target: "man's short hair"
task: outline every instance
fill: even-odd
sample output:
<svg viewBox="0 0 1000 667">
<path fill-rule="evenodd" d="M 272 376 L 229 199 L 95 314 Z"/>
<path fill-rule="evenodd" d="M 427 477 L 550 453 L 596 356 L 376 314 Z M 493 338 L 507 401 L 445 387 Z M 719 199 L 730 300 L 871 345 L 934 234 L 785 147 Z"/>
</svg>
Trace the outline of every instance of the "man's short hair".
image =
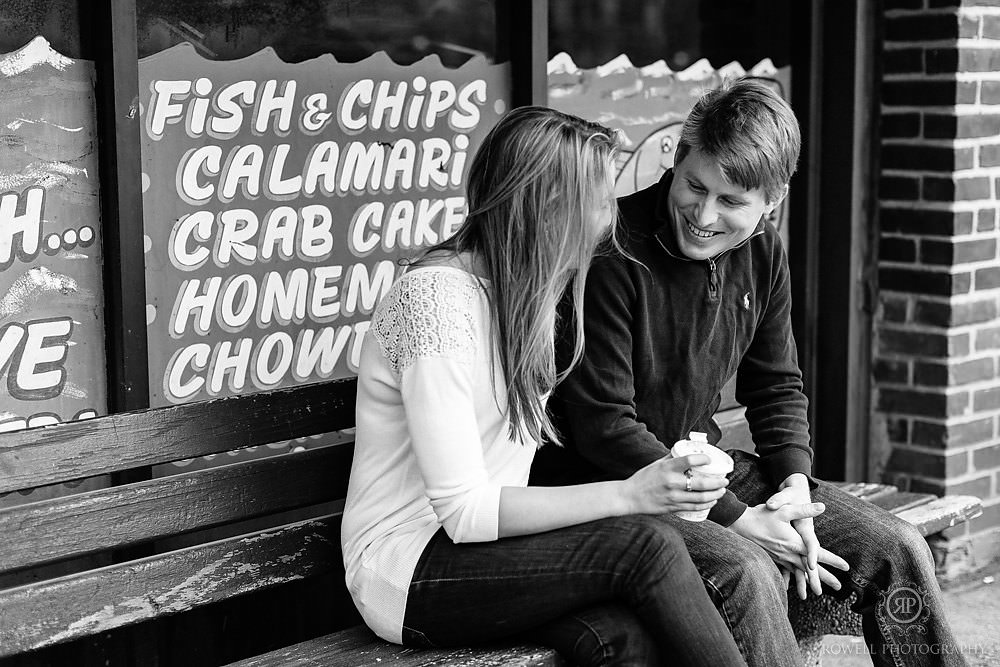
<svg viewBox="0 0 1000 667">
<path fill-rule="evenodd" d="M 684 122 L 675 157 L 679 164 L 692 148 L 717 160 L 724 174 L 729 181 L 749 190 L 761 188 L 770 202 L 778 201 L 796 168 L 801 141 L 798 123 L 788 103 L 758 78 L 742 76 L 706 93 L 700 98 Z"/>
</svg>

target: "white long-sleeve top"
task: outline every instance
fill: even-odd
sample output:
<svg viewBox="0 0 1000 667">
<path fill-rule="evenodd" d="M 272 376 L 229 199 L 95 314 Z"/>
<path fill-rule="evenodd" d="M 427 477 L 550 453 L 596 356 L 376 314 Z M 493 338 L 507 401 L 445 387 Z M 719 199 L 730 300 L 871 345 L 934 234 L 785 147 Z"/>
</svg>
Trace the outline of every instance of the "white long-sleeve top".
<svg viewBox="0 0 1000 667">
<path fill-rule="evenodd" d="M 490 343 L 489 310 L 485 288 L 475 276 L 453 267 L 426 267 L 410 270 L 395 283 L 373 314 L 371 327 L 363 343 L 358 378 L 355 451 L 342 525 L 342 544 L 348 588 L 364 620 L 375 633 L 389 641 L 400 643 L 409 584 L 421 553 L 434 533 L 442 526 L 454 543 L 497 540 L 501 486 L 525 486 L 536 447 L 533 442 L 511 440 L 505 411 L 506 391 L 503 379 L 490 370 L 495 351 Z"/>
</svg>

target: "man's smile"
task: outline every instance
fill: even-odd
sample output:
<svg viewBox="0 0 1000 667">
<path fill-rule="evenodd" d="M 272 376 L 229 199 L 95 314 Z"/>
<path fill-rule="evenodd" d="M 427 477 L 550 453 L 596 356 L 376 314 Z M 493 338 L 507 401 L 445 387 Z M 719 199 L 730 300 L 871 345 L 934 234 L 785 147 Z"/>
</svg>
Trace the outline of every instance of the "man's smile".
<svg viewBox="0 0 1000 667">
<path fill-rule="evenodd" d="M 685 223 L 689 233 L 699 238 L 711 238 L 724 232 L 717 232 L 719 231 L 704 230 L 696 226 L 685 218 Z"/>
</svg>

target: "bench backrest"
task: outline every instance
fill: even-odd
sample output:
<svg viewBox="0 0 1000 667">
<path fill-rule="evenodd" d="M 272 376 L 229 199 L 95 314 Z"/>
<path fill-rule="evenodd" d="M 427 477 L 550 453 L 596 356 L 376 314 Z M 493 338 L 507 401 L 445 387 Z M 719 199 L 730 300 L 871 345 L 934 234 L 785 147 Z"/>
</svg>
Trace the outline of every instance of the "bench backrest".
<svg viewBox="0 0 1000 667">
<path fill-rule="evenodd" d="M 342 572 L 339 542 L 339 511 L 346 490 L 353 445 L 349 440 L 328 446 L 152 479 L 149 466 L 350 428 L 354 425 L 355 381 L 350 379 L 243 397 L 117 415 L 0 435 L 0 494 L 110 474 L 113 480 L 137 480 L 0 510 L 0 658 L 196 609 L 243 594 L 281 586 L 313 576 Z"/>
</svg>

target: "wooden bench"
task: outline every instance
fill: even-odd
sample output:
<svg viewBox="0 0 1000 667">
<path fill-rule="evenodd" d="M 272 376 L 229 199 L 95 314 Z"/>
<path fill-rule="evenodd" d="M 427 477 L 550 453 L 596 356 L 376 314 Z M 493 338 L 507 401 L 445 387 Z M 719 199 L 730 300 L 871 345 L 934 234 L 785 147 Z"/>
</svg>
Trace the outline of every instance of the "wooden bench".
<svg viewBox="0 0 1000 667">
<path fill-rule="evenodd" d="M 350 437 L 334 437 L 327 446 L 160 477 L 151 475 L 151 466 L 353 427 L 355 381 L 344 380 L 263 394 L 118 415 L 0 435 L 0 495 L 54 485 L 64 486 L 50 499 L 0 509 L 0 660 L 5 665 L 216 665 L 239 661 L 238 665 L 374 665 L 391 661 L 403 665 L 561 665 L 551 650 L 515 645 L 445 651 L 416 651 L 383 643 L 362 627 L 345 589 L 339 543 L 339 514 L 346 488 L 352 450 Z M 978 510 L 976 499 L 930 499 L 871 485 L 852 487 L 852 491 L 899 511 L 929 533 L 966 519 Z"/>
</svg>

